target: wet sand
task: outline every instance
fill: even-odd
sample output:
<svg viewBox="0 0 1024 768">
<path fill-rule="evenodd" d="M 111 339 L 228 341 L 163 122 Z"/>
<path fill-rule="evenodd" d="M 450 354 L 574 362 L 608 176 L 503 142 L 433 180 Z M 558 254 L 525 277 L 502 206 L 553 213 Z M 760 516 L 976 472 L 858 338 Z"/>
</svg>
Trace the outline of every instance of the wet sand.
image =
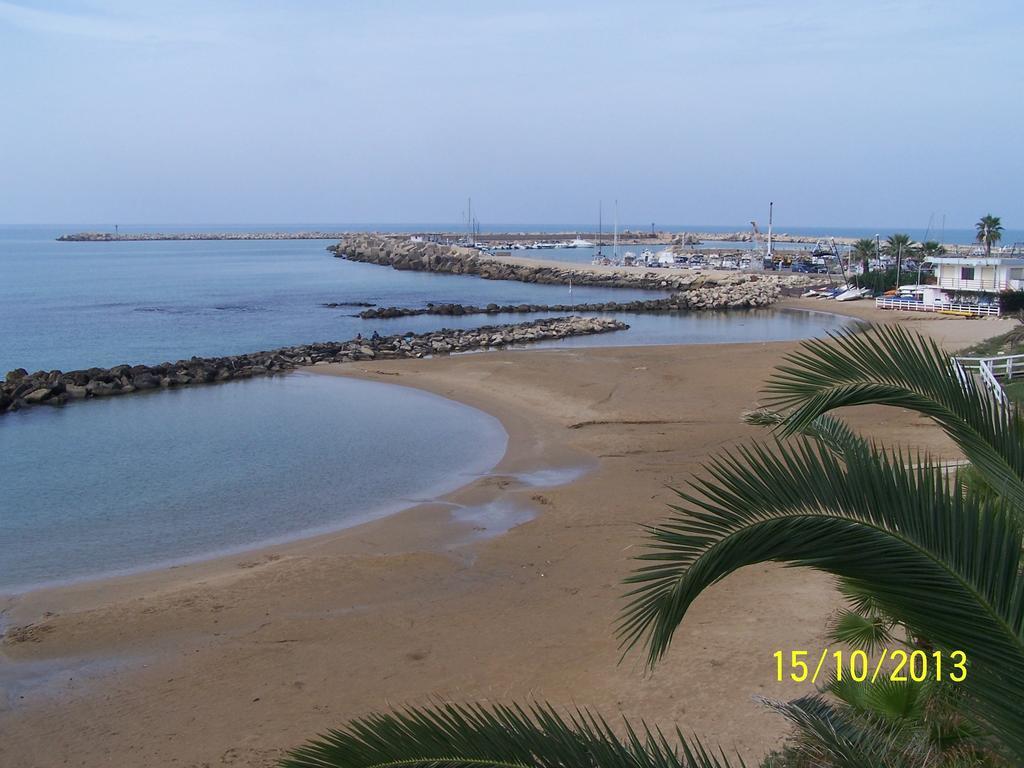
<svg viewBox="0 0 1024 768">
<path fill-rule="evenodd" d="M 743 569 L 706 592 L 694 606 L 664 663 L 647 675 L 635 655 L 620 663 L 613 627 L 639 537 L 638 524 L 663 519 L 673 494 L 711 453 L 764 433 L 740 423 L 772 368 L 793 343 L 499 352 L 435 359 L 319 367 L 327 375 L 350 375 L 422 388 L 481 408 L 501 419 L 510 436 L 508 453 L 495 472 L 441 500 L 344 532 L 200 564 L 34 593 L 6 602 L 0 676 L 8 697 L 0 699 L 0 765 L 269 765 L 287 749 L 325 729 L 372 710 L 439 697 L 471 701 L 547 700 L 562 706 L 591 706 L 614 720 L 620 713 L 691 732 L 755 760 L 783 736 L 783 724 L 754 701 L 753 696 L 794 697 L 807 689 L 774 682 L 773 651 L 822 647 L 826 619 L 839 603 L 827 575 L 763 565 Z M 953 349 L 1011 328 L 1012 322 L 876 312 L 871 305 L 792 300 L 787 305 L 840 312 L 918 327 Z M 944 456 L 956 456 L 949 442 L 924 419 L 893 409 L 859 409 L 850 414 L 853 424 L 881 439 L 927 446 Z M 565 484 L 545 487 L 537 470 L 566 469 Z M 476 511 L 469 520 L 453 520 L 453 504 Z"/>
</svg>

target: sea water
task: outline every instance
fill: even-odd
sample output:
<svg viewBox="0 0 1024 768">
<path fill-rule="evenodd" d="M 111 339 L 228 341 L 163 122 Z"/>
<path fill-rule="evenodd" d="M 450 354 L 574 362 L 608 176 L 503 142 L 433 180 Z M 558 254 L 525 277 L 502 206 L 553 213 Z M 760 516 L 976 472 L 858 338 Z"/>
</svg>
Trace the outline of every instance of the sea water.
<svg viewBox="0 0 1024 768">
<path fill-rule="evenodd" d="M 130 363 L 152 364 L 191 357 L 237 354 L 311 342 L 352 339 L 358 334 L 419 332 L 448 327 L 469 327 L 508 319 L 425 316 L 369 321 L 355 317 L 361 307 L 325 308 L 326 303 L 365 303 L 381 306 L 423 307 L 428 303 L 504 304 L 624 301 L 662 295 L 645 291 L 574 287 L 571 295 L 567 287 L 395 270 L 338 259 L 325 250 L 330 241 L 176 241 L 92 243 L 55 242 L 60 230 L 0 230 L 0 375 L 13 368 L 65 370 Z M 511 323 L 529 319 L 517 314 Z"/>
<path fill-rule="evenodd" d="M 0 416 L 0 591 L 178 562 L 352 524 L 446 492 L 493 466 L 504 452 L 505 434 L 493 419 L 475 410 L 406 388 L 306 374 L 293 375 L 76 403 L 60 409 L 36 408 Z M 286 345 L 355 337 L 528 320 L 532 315 L 439 317 L 423 316 L 367 321 L 354 317 L 359 307 L 325 308 L 329 301 L 419 307 L 431 302 L 520 304 L 620 301 L 653 296 L 642 291 L 552 286 L 400 271 L 333 258 L 322 241 L 242 241 L 59 243 L 53 239 L 65 229 L 0 229 L 0 374 L 15 367 L 68 369 L 251 352 Z M 760 341 L 816 337 L 847 322 L 832 314 L 772 310 L 616 315 L 633 326 L 629 331 L 562 340 L 554 346 Z"/>
<path fill-rule="evenodd" d="M 21 591 L 34 586 L 176 563 L 353 525 L 446 493 L 490 470 L 503 456 L 507 437 L 499 422 L 489 415 L 447 399 L 405 387 L 306 373 L 288 375 L 79 403 L 72 407 L 31 409 L 0 417 L 0 455 L 4 471 L 0 488 L 0 593 Z"/>
</svg>

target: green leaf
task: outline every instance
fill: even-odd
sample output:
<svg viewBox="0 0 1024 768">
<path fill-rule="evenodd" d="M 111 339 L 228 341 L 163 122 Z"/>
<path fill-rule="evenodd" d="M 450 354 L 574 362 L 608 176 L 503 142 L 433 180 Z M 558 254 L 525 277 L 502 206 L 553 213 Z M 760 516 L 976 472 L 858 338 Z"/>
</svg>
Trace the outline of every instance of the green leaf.
<svg viewBox="0 0 1024 768">
<path fill-rule="evenodd" d="M 845 643 L 855 648 L 867 651 L 873 651 L 883 648 L 893 641 L 891 631 L 891 622 L 878 615 L 863 615 L 854 611 L 844 610 L 838 615 L 829 628 L 829 637 L 834 642 Z"/>
<path fill-rule="evenodd" d="M 862 451 L 868 449 L 868 442 L 858 435 L 841 419 L 828 415 L 822 415 L 801 427 L 801 434 L 814 439 L 827 448 L 840 456 L 854 450 Z M 778 427 L 786 425 L 787 418 L 784 414 L 768 409 L 759 409 L 744 414 L 743 419 L 745 423 L 756 426 Z"/>
<path fill-rule="evenodd" d="M 893 748 L 897 741 L 896 730 L 856 721 L 820 696 L 809 696 L 786 703 L 763 699 L 765 705 L 787 718 L 797 728 L 796 749 L 811 765 L 832 768 L 912 768 L 901 759 L 900 752 Z"/>
<path fill-rule="evenodd" d="M 687 740 L 677 730 L 674 744 L 661 733 L 642 725 L 637 730 L 625 722 L 622 736 L 617 735 L 604 719 L 583 710 L 565 718 L 549 705 L 539 703 L 530 707 L 442 704 L 427 708 L 410 708 L 353 720 L 340 730 L 334 730 L 292 752 L 281 764 L 284 768 L 551 768 L 727 768 L 745 765 L 740 758 L 731 764 L 722 753 L 710 754 L 697 740 Z"/>
</svg>

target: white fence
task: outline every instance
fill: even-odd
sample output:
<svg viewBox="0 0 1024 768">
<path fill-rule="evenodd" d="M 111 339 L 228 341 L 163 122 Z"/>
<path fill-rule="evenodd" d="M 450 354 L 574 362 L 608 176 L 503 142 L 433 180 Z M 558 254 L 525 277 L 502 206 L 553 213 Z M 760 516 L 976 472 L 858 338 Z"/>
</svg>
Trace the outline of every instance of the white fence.
<svg viewBox="0 0 1024 768">
<path fill-rule="evenodd" d="M 1004 406 L 1008 403 L 1008 399 L 999 379 L 1011 380 L 1016 376 L 1024 376 L 1024 354 L 1017 355 L 990 357 L 963 357 L 953 358 L 962 371 L 979 373 L 982 382 Z"/>
<path fill-rule="evenodd" d="M 955 360 L 968 371 L 978 371 L 983 373 L 983 369 L 988 369 L 995 378 L 1012 379 L 1019 376 L 1024 376 L 1024 354 L 989 357 L 959 357 Z"/>
<path fill-rule="evenodd" d="M 947 312 L 967 314 L 973 316 L 987 316 L 1000 317 L 1000 310 L 997 305 L 983 305 L 947 302 L 937 302 L 928 304 L 910 299 L 891 297 L 877 297 L 876 302 L 876 308 L 896 310 L 930 312 Z"/>
</svg>

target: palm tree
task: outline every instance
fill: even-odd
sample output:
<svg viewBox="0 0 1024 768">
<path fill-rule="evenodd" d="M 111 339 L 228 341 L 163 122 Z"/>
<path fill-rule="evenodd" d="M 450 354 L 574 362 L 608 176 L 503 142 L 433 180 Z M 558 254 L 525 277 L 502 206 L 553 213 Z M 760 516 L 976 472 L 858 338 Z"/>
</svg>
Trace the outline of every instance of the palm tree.
<svg viewBox="0 0 1024 768">
<path fill-rule="evenodd" d="M 896 260 L 896 287 L 899 287 L 899 276 L 903 259 L 918 247 L 913 241 L 908 233 L 895 233 L 887 238 L 886 243 L 883 247 L 884 251 Z"/>
<path fill-rule="evenodd" d="M 924 242 L 920 246 L 921 255 L 923 261 L 930 261 L 932 258 L 940 256 L 946 253 L 947 249 L 943 245 L 936 241 L 929 240 Z"/>
<path fill-rule="evenodd" d="M 949 713 L 955 732 L 973 755 L 1000 755 L 1014 765 L 1024 761 L 1024 445 L 1024 420 L 1019 410 L 1003 407 L 931 342 L 897 327 L 836 333 L 832 342 L 808 341 L 779 367 L 767 389 L 774 411 L 759 411 L 749 420 L 777 427 L 777 441 L 737 449 L 708 462 L 706 477 L 693 479 L 668 521 L 648 529 L 648 540 L 619 629 L 624 649 L 644 647 L 650 666 L 664 657 L 692 602 L 702 591 L 741 567 L 771 560 L 835 573 L 862 615 L 837 622 L 834 632 L 882 639 L 898 625 L 942 654 L 962 649 L 969 658 L 969 676 L 953 690 Z M 628 725 L 614 731 L 601 717 L 582 710 L 565 717 L 549 707 L 442 705 L 367 716 L 297 749 L 283 764 L 292 768 L 383 768 L 400 764 L 405 768 L 721 768 L 744 765 L 683 736 Z M 870 689 L 833 689 L 830 699 L 817 695 L 771 706 L 798 726 L 797 765 L 873 768 L 919 768 L 919 729 L 921 690 L 899 690 L 880 696 Z M 952 483 L 944 466 L 930 456 L 876 447 L 829 412 L 838 407 L 883 404 L 915 410 L 936 422 L 961 448 L 981 482 Z M 890 709 L 902 705 L 900 728 L 876 722 L 879 706 Z M 934 717 L 925 730 L 934 734 Z"/>
<path fill-rule="evenodd" d="M 990 257 L 992 246 L 1001 240 L 1003 229 L 1000 217 L 987 214 L 980 219 L 976 224 L 977 235 L 976 240 L 984 245 L 986 250 L 986 257 Z"/>
<path fill-rule="evenodd" d="M 882 247 L 884 252 L 894 257 L 898 257 L 912 249 L 913 245 L 913 241 L 909 234 L 905 233 L 895 233 L 887 237 L 885 245 Z"/>
<path fill-rule="evenodd" d="M 870 238 L 863 238 L 856 241 L 853 246 L 853 252 L 861 262 L 862 266 L 862 273 L 866 275 L 869 272 L 870 260 L 878 257 L 875 239 Z"/>
</svg>

